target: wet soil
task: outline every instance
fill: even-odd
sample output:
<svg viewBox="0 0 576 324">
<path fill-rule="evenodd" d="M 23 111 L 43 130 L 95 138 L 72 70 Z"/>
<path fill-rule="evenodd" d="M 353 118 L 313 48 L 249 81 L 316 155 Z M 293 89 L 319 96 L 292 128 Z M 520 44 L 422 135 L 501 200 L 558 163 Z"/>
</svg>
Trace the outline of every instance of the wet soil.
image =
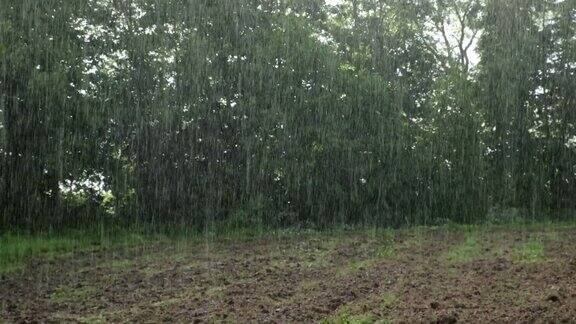
<svg viewBox="0 0 576 324">
<path fill-rule="evenodd" d="M 508 230 L 462 232 L 439 230 L 392 232 L 341 233 L 337 236 L 315 235 L 256 239 L 252 241 L 208 241 L 198 244 L 161 244 L 97 252 L 80 252 L 52 260 L 32 259 L 22 271 L 0 275 L 0 318 L 7 322 L 318 322 L 415 322 L 438 323 L 473 322 L 576 322 L 576 229 Z"/>
</svg>

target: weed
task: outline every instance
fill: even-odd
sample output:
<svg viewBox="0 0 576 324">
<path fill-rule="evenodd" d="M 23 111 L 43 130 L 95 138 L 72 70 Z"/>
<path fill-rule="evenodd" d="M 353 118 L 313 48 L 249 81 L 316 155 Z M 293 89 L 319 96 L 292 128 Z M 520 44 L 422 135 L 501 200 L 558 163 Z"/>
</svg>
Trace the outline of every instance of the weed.
<svg viewBox="0 0 576 324">
<path fill-rule="evenodd" d="M 79 302 L 85 301 L 91 298 L 92 295 L 96 293 L 96 289 L 92 287 L 78 287 L 74 288 L 69 286 L 60 286 L 54 291 L 50 297 L 50 299 L 54 302 L 60 303 Z"/>
<path fill-rule="evenodd" d="M 342 312 L 327 319 L 322 322 L 328 324 L 366 324 L 375 322 L 374 318 L 370 314 L 354 315 L 349 314 L 346 312 Z"/>
<path fill-rule="evenodd" d="M 529 241 L 519 245 L 515 247 L 514 251 L 514 255 L 517 262 L 524 263 L 536 263 L 544 261 L 545 257 L 544 256 L 544 245 L 542 241 L 537 239 L 533 239 Z"/>
<path fill-rule="evenodd" d="M 89 246 L 89 242 L 68 237 L 31 236 L 5 234 L 0 239 L 0 273 L 12 271 L 20 268 L 24 265 L 25 261 L 31 257 L 39 255 L 49 258 L 68 252 Z"/>
<path fill-rule="evenodd" d="M 113 260 L 109 262 L 108 266 L 113 270 L 122 270 L 127 269 L 131 267 L 135 264 L 135 262 L 131 260 Z"/>
<path fill-rule="evenodd" d="M 469 235 L 466 239 L 464 243 L 448 251 L 444 256 L 444 260 L 451 264 L 460 263 L 465 263 L 470 262 L 476 258 L 477 258 L 480 253 L 480 247 L 476 239 L 473 235 Z"/>
<path fill-rule="evenodd" d="M 382 306 L 385 310 L 389 309 L 395 305 L 398 299 L 398 298 L 395 294 L 390 292 L 386 292 L 382 297 Z"/>
<path fill-rule="evenodd" d="M 377 263 L 378 259 L 368 259 L 364 260 L 354 260 L 349 263 L 344 267 L 338 270 L 336 274 L 338 276 L 343 276 L 353 274 L 359 271 L 365 270 L 373 266 Z"/>
<path fill-rule="evenodd" d="M 380 258 L 383 258 L 388 259 L 393 258 L 396 254 L 396 250 L 393 245 L 391 245 L 385 244 L 387 245 L 380 246 L 376 251 L 376 256 Z"/>
</svg>

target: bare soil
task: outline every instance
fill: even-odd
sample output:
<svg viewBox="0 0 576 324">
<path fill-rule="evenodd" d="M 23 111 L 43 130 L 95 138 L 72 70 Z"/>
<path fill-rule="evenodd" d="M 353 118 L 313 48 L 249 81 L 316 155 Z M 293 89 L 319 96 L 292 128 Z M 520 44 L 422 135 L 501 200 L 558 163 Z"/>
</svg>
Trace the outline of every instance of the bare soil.
<svg viewBox="0 0 576 324">
<path fill-rule="evenodd" d="M 34 259 L 21 271 L 0 275 L 0 318 L 8 322 L 334 322 L 415 322 L 438 323 L 473 322 L 576 322 L 576 229 L 542 229 L 538 230 L 499 230 L 463 232 L 443 230 L 343 233 L 337 236 L 315 235 L 256 239 L 252 241 L 214 241 L 197 244 L 163 244 L 96 252 L 81 252 L 51 260 Z"/>
</svg>

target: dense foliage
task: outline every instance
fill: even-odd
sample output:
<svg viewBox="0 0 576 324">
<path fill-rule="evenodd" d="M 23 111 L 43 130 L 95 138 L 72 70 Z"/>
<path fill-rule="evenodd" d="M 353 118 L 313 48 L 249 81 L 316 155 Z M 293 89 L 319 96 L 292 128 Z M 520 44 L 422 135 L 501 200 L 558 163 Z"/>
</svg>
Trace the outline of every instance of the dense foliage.
<svg viewBox="0 0 576 324">
<path fill-rule="evenodd" d="M 200 229 L 210 226 L 330 226 L 338 224 L 394 225 L 477 221 L 513 215 L 532 217 L 576 209 L 576 0 L 345 0 L 326 3 L 322 0 L 74 0 L 4 0 L 0 4 L 0 210 L 2 229 L 39 229 L 99 222 L 188 224 Z"/>
</svg>

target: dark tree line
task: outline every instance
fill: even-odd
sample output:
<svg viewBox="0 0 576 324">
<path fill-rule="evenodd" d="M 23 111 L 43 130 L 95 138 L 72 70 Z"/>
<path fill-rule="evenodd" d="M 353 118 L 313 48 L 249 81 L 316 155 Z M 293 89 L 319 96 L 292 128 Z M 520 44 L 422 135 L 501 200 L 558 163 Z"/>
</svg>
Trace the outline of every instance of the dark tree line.
<svg viewBox="0 0 576 324">
<path fill-rule="evenodd" d="M 321 0 L 276 1 L 272 0 L 137 0 L 125 1 L 103 0 L 8 0 L 0 2 L 0 212 L 3 230 L 22 229 L 36 230 L 106 221 L 124 224 L 187 224 L 200 229 L 210 226 L 328 226 L 347 224 L 403 225 L 498 220 L 513 217 L 546 217 L 576 209 L 576 0 L 344 0 L 332 6 Z"/>
</svg>

